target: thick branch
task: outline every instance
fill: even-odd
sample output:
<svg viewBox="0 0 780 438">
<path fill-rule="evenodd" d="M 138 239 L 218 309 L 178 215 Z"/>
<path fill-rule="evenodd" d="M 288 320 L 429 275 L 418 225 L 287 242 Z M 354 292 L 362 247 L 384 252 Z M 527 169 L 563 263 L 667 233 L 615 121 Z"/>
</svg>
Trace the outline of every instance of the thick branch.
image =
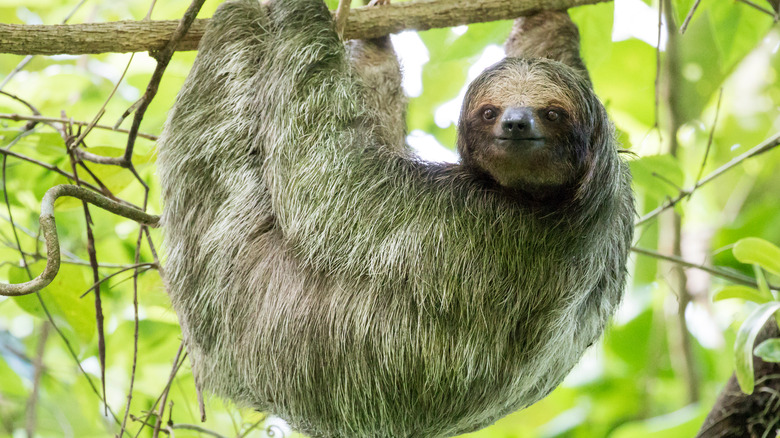
<svg viewBox="0 0 780 438">
<path fill-rule="evenodd" d="M 157 227 L 159 220 L 158 216 L 150 215 L 140 210 L 120 204 L 94 192 L 72 185 L 58 185 L 48 190 L 41 203 L 41 212 L 39 220 L 41 228 L 47 246 L 47 263 L 45 269 L 39 276 L 28 282 L 16 284 L 0 284 L 0 296 L 20 296 L 36 292 L 47 286 L 55 277 L 59 269 L 60 263 L 60 250 L 54 215 L 54 203 L 56 199 L 62 196 L 74 197 L 121 216 L 152 227 Z"/>
<path fill-rule="evenodd" d="M 578 6 L 603 2 L 610 0 L 418 0 L 410 2 L 396 3 L 379 7 L 366 7 L 351 9 L 345 32 L 345 38 L 372 38 L 409 29 L 421 30 L 516 18 L 542 10 L 565 9 Z M 178 20 L 165 21 L 128 21 L 67 25 L 28 25 L 0 24 L 0 53 L 10 53 L 23 55 L 90 54 L 113 52 L 133 52 L 158 51 L 164 48 L 178 25 Z M 202 19 L 194 22 L 188 32 L 178 45 L 176 50 L 195 50 L 208 20 Z"/>
</svg>

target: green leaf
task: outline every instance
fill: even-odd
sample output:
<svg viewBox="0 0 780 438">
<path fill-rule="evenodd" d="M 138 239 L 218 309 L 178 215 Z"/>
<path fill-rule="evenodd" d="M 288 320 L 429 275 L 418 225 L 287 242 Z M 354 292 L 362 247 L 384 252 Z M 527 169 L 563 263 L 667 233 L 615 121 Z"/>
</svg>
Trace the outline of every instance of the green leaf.
<svg viewBox="0 0 780 438">
<path fill-rule="evenodd" d="M 587 67 L 592 70 L 604 64 L 610 56 L 612 48 L 612 36 L 614 17 L 614 5 L 607 3 L 599 3 L 601 4 L 590 5 L 586 7 L 578 7 L 569 9 L 568 12 L 572 19 L 578 26 L 580 35 L 581 47 L 581 55 Z"/>
<path fill-rule="evenodd" d="M 764 324 L 780 307 L 780 302 L 771 302 L 760 305 L 749 315 L 740 328 L 735 343 L 735 362 L 737 379 L 741 389 L 746 394 L 752 394 L 754 387 L 753 346 L 758 333 Z"/>
<path fill-rule="evenodd" d="M 95 331 L 95 314 L 94 299 L 91 294 L 83 299 L 79 297 L 92 285 L 86 276 L 87 268 L 71 265 L 63 264 L 54 280 L 46 287 L 40 291 L 40 295 L 56 322 L 65 322 L 82 340 L 87 341 L 91 339 Z M 45 320 L 46 317 L 39 300 L 35 294 L 28 295 L 14 298 L 17 305 L 27 312 Z M 29 280 L 23 270 L 18 270 L 9 279 L 13 284 Z M 42 262 L 35 265 L 43 265 Z"/>
<path fill-rule="evenodd" d="M 596 92 L 613 118 L 620 118 L 626 122 L 615 121 L 622 128 L 639 124 L 645 131 L 655 124 L 654 94 L 655 84 L 655 49 L 644 42 L 634 39 L 612 43 L 610 38 L 592 37 L 601 40 L 602 44 L 583 49 Z M 591 31 L 586 31 L 585 37 L 592 38 L 587 35 Z"/>
<path fill-rule="evenodd" d="M 679 64 L 681 73 L 678 99 L 686 104 L 680 106 L 680 122 L 684 123 L 696 120 L 717 91 L 734 69 L 756 46 L 772 27 L 772 20 L 770 16 L 752 8 L 735 7 L 731 2 L 712 2 L 706 8 L 702 8 L 694 15 L 694 19 L 683 37 L 678 39 L 680 59 Z"/>
<path fill-rule="evenodd" d="M 738 241 L 732 250 L 735 257 L 740 262 L 748 264 L 757 264 L 766 270 L 776 275 L 780 275 L 780 248 L 762 238 L 750 237 Z"/>
<path fill-rule="evenodd" d="M 769 302 L 773 300 L 772 295 L 767 295 L 756 289 L 751 287 L 739 285 L 733 285 L 727 286 L 721 288 L 714 293 L 712 298 L 713 302 L 728 299 L 737 298 L 761 304 Z"/>
<path fill-rule="evenodd" d="M 113 193 L 117 193 L 123 190 L 136 179 L 131 172 L 119 166 L 103 165 L 93 165 L 91 168 L 93 174 Z M 95 147 L 90 147 L 87 151 L 100 156 L 107 157 L 121 157 L 124 152 L 124 148 L 116 148 L 108 146 L 97 146 Z M 84 179 L 90 180 L 95 183 L 89 176 L 83 175 Z"/>
<path fill-rule="evenodd" d="M 754 353 L 757 356 L 761 357 L 764 361 L 769 362 L 780 362 L 780 338 L 772 338 L 764 341 L 755 348 Z"/>
<path fill-rule="evenodd" d="M 659 200 L 675 196 L 679 193 L 679 189 L 682 185 L 684 180 L 684 174 L 681 168 L 678 160 L 670 155 L 666 154 L 662 155 L 646 156 L 629 162 L 635 185 L 642 187 L 647 194 Z"/>
</svg>

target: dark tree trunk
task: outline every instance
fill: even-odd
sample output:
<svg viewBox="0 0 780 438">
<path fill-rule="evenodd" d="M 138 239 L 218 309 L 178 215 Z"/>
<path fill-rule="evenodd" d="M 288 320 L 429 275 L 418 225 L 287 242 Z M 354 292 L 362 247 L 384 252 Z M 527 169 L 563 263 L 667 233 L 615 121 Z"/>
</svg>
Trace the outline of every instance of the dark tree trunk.
<svg viewBox="0 0 780 438">
<path fill-rule="evenodd" d="M 736 376 L 732 375 L 703 424 L 696 438 L 775 438 L 780 430 L 780 363 L 765 362 L 754 355 L 754 373 L 756 384 L 752 395 L 743 394 L 737 382 Z M 774 337 L 780 337 L 780 332 L 774 319 L 771 319 L 762 329 L 757 338 L 756 345 L 766 339 Z"/>
</svg>

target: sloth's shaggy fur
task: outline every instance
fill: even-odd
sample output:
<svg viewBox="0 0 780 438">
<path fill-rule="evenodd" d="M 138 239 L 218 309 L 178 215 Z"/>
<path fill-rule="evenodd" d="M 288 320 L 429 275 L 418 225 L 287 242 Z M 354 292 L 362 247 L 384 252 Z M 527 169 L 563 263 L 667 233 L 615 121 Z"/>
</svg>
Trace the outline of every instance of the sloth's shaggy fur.
<svg viewBox="0 0 780 438">
<path fill-rule="evenodd" d="M 404 136 L 391 133 L 381 108 L 365 103 L 370 89 L 351 66 L 322 0 L 280 0 L 265 6 L 254 0 L 238 0 L 222 4 L 211 22 L 191 72 L 171 112 L 160 142 L 158 163 L 165 204 L 167 286 L 180 321 L 198 384 L 214 393 L 280 416 L 311 437 L 443 437 L 478 429 L 515 410 L 534 403 L 555 388 L 602 331 L 622 295 L 627 254 L 632 234 L 633 203 L 627 166 L 619 159 L 610 122 L 587 80 L 562 63 L 545 59 L 507 60 L 473 83 L 469 96 L 490 92 L 495 69 L 511 70 L 535 89 L 502 89 L 502 93 L 544 95 L 546 84 L 565 95 L 576 125 L 565 145 L 577 159 L 565 194 L 548 205 L 524 201 L 523 194 L 504 190 L 466 164 L 449 165 L 420 162 L 396 142 Z M 461 151 L 469 140 L 461 126 Z"/>
</svg>

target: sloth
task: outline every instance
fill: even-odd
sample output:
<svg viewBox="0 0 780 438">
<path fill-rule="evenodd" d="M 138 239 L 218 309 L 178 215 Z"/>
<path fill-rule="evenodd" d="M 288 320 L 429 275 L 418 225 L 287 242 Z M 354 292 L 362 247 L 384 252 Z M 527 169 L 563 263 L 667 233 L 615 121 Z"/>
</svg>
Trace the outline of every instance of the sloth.
<svg viewBox="0 0 780 438">
<path fill-rule="evenodd" d="M 446 437 L 482 428 L 513 411 L 529 406 L 554 390 L 600 333 L 622 297 L 634 210 L 628 166 L 620 159 L 612 126 L 589 81 L 580 57 L 577 29 L 564 12 L 547 12 L 517 21 L 507 46 L 508 58 L 487 69 L 468 88 L 459 119 L 457 147 L 462 161 L 452 164 L 423 162 L 404 145 L 403 103 L 397 62 L 387 39 L 352 43 L 347 51 L 334 30 L 331 17 L 322 0 L 283 0 L 262 4 L 256 0 L 234 0 L 219 6 L 200 44 L 198 56 L 169 116 L 159 143 L 158 164 L 165 206 L 166 285 L 180 322 L 197 386 L 237 403 L 280 416 L 298 430 L 313 437 Z"/>
</svg>

